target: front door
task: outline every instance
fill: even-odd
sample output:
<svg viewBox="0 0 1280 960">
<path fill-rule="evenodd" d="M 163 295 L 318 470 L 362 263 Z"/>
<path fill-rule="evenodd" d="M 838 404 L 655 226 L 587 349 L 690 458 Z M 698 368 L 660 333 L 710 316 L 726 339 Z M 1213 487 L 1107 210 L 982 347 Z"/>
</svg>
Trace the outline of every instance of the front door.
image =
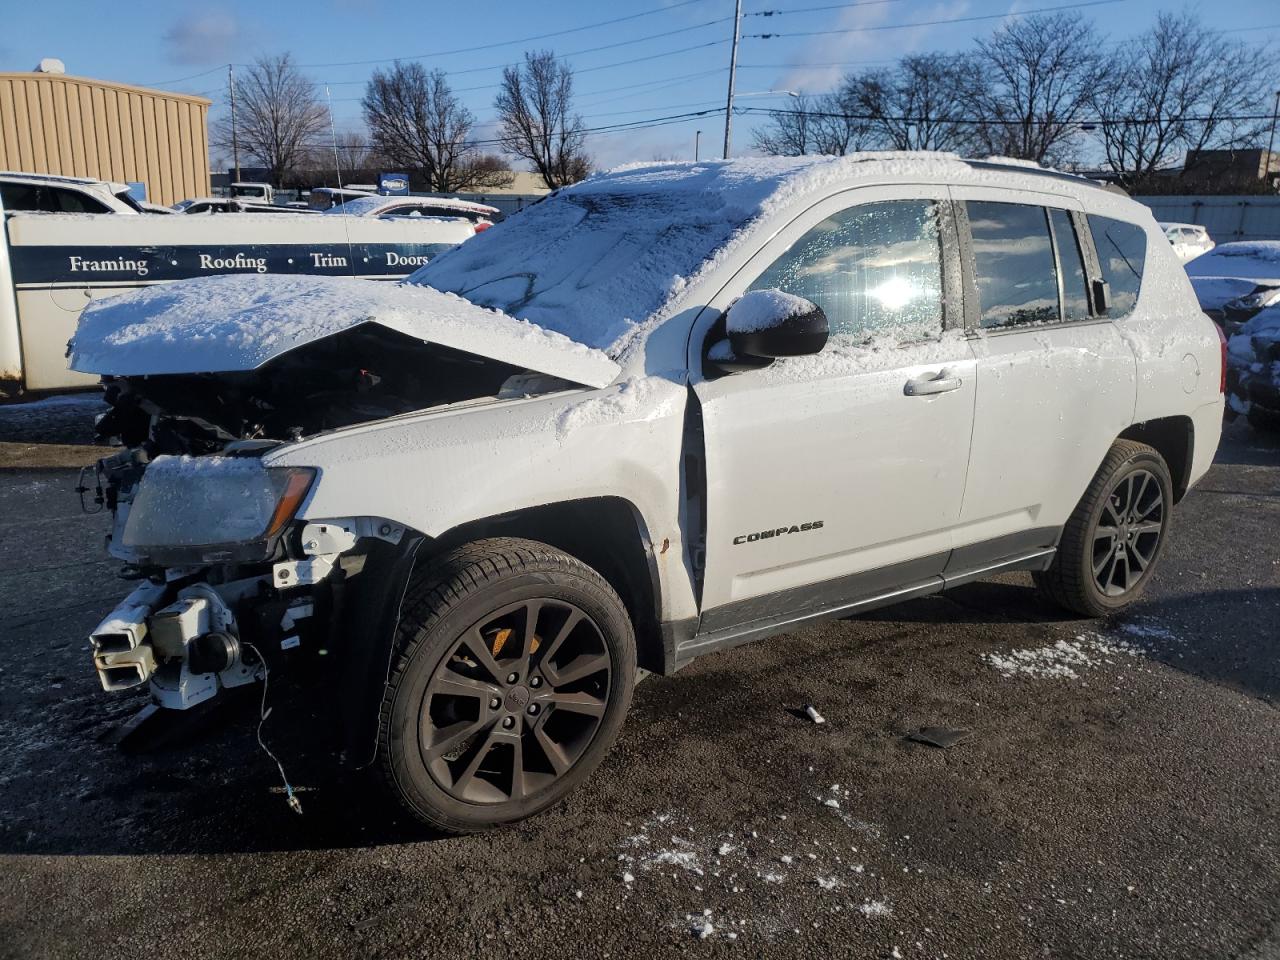
<svg viewBox="0 0 1280 960">
<path fill-rule="evenodd" d="M 703 416 L 707 481 L 706 551 L 700 632 L 705 634 L 830 610 L 911 584 L 935 583 L 945 565 L 961 506 L 975 397 L 973 356 L 961 326 L 958 257 L 953 257 L 954 229 L 944 188 L 861 188 L 820 203 L 783 230 L 730 283 L 712 305 L 722 311 L 749 289 L 779 288 L 817 303 L 827 313 L 833 336 L 818 355 L 776 360 L 765 369 L 717 375 L 712 369 L 694 386 Z"/>
</svg>

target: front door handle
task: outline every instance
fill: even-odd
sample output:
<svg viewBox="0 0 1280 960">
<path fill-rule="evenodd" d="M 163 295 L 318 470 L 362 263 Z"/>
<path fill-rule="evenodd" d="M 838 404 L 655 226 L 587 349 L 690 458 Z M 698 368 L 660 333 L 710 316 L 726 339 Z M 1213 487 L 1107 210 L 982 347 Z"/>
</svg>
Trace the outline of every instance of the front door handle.
<svg viewBox="0 0 1280 960">
<path fill-rule="evenodd" d="M 962 386 L 962 379 L 953 375 L 947 369 L 935 374 L 929 374 L 907 381 L 904 388 L 904 395 L 909 396 L 926 396 L 939 394 L 956 390 Z"/>
</svg>

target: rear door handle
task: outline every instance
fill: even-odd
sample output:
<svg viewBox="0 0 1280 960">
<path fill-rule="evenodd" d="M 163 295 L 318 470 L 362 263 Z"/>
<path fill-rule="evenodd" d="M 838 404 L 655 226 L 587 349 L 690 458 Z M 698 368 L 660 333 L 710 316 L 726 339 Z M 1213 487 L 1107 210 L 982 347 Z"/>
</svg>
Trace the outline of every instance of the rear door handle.
<svg viewBox="0 0 1280 960">
<path fill-rule="evenodd" d="M 909 396 L 923 396 L 934 395 L 952 391 L 959 389 L 962 384 L 961 378 L 953 375 L 946 369 L 936 374 L 929 374 L 907 381 L 904 388 L 904 395 Z"/>
</svg>

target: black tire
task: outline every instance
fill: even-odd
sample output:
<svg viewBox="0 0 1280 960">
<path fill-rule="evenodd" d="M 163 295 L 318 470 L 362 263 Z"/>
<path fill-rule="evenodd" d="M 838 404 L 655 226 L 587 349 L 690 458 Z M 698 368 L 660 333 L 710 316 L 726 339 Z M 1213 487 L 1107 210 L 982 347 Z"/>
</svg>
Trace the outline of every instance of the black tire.
<svg viewBox="0 0 1280 960">
<path fill-rule="evenodd" d="M 1116 440 L 1065 526 L 1052 567 L 1032 575 L 1041 593 L 1058 605 L 1087 617 L 1101 617 L 1119 611 L 1143 593 L 1168 538 L 1173 502 L 1173 486 L 1167 465 L 1156 449 L 1136 441 Z M 1124 498 L 1132 497 L 1132 506 Z"/>
<path fill-rule="evenodd" d="M 529 817 L 556 803 L 591 774 L 614 741 L 628 710 L 635 676 L 635 639 L 626 608 L 608 583 L 592 569 L 544 544 L 520 539 L 486 539 L 449 550 L 414 575 L 405 598 L 380 715 L 378 747 L 382 775 L 393 796 L 406 810 L 435 830 L 459 835 L 494 828 Z"/>
</svg>

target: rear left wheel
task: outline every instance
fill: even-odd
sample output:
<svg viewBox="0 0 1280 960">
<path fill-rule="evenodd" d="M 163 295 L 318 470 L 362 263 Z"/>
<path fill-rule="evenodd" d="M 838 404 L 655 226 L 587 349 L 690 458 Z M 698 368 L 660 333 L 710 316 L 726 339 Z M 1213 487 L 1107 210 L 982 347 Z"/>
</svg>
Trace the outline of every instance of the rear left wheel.
<svg viewBox="0 0 1280 960">
<path fill-rule="evenodd" d="M 1033 574 L 1037 586 L 1056 603 L 1085 616 L 1098 617 L 1113 613 L 1139 597 L 1147 584 L 1166 541 L 1173 502 L 1173 487 L 1168 467 L 1156 449 L 1133 440 L 1116 441 L 1065 526 L 1051 569 Z"/>
<path fill-rule="evenodd" d="M 628 708 L 635 675 L 635 640 L 625 607 L 610 586 L 594 571 L 570 557 L 532 540 L 481 540 L 440 556 L 411 586 L 399 633 L 399 645 L 383 702 L 379 747 L 384 775 L 397 799 L 420 820 L 444 832 L 463 833 L 492 828 L 530 816 L 555 803 L 593 772 L 616 736 Z"/>
</svg>

